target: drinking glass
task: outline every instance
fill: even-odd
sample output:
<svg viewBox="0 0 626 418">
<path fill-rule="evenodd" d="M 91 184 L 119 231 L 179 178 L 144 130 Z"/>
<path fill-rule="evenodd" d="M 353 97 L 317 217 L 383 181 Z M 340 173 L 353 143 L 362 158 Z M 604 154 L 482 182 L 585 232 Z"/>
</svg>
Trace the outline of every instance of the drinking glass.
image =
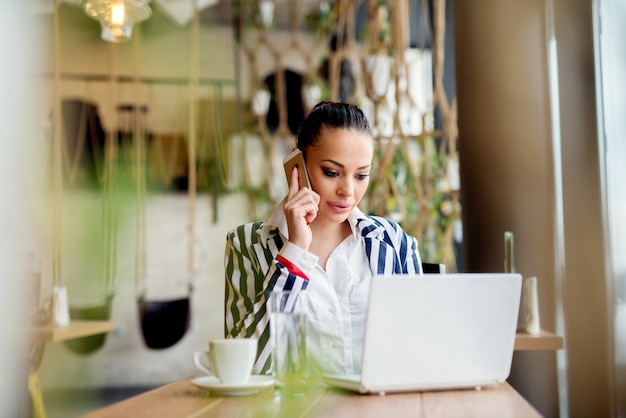
<svg viewBox="0 0 626 418">
<path fill-rule="evenodd" d="M 272 359 L 273 377 L 280 396 L 296 396 L 303 395 L 307 388 L 307 384 L 310 374 L 307 344 L 308 323 L 307 314 L 309 304 L 307 291 L 278 291 L 271 293 L 269 306 L 271 339 L 273 344 Z"/>
</svg>

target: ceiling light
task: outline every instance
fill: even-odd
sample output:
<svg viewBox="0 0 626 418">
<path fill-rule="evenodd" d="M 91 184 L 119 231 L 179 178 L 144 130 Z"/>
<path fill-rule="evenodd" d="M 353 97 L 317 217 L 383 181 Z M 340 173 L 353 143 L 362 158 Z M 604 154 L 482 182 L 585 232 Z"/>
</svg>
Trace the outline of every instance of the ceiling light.
<svg viewBox="0 0 626 418">
<path fill-rule="evenodd" d="M 145 20 L 151 16 L 152 12 L 147 4 L 148 0 L 86 0 L 83 5 L 83 9 L 88 16 L 100 22 L 101 28 L 101 38 L 106 41 L 116 43 L 126 41 L 131 38 L 134 24 Z"/>
</svg>

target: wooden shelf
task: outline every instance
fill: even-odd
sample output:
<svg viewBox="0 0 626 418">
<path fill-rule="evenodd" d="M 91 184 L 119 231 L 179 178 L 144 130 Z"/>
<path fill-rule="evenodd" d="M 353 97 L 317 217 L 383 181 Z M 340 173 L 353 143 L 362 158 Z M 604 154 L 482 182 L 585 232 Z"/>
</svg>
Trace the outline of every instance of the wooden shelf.
<svg viewBox="0 0 626 418">
<path fill-rule="evenodd" d="M 72 321 L 67 327 L 39 327 L 33 328 L 28 332 L 28 336 L 32 341 L 51 342 L 55 342 L 74 339 L 89 336 L 101 334 L 109 332 L 114 329 L 114 323 L 111 321 Z"/>
<path fill-rule="evenodd" d="M 114 323 L 111 321 L 73 321 L 66 327 L 42 327 L 34 328 L 29 331 L 29 337 L 33 340 L 55 342 L 67 340 L 109 332 L 114 329 Z M 563 348 L 563 338 L 542 330 L 539 335 L 533 335 L 520 332 L 517 333 L 514 346 L 514 351 L 545 350 L 557 350 Z"/>
<path fill-rule="evenodd" d="M 558 350 L 563 348 L 563 338 L 561 337 L 545 331 L 541 331 L 538 335 L 533 335 L 521 332 L 517 333 L 514 346 L 514 351 L 548 350 Z"/>
</svg>

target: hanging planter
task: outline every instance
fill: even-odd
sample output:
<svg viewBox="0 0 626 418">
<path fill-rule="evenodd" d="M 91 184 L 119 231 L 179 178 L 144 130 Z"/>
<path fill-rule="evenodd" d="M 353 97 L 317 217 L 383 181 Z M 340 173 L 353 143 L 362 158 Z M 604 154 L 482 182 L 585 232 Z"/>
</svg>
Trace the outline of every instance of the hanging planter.
<svg viewBox="0 0 626 418">
<path fill-rule="evenodd" d="M 259 5 L 259 14 L 261 23 L 263 27 L 268 28 L 273 24 L 274 16 L 275 5 L 273 1 L 269 0 L 262 0 Z"/>
<path fill-rule="evenodd" d="M 377 100 L 385 96 L 389 88 L 391 78 L 392 58 L 386 55 L 370 55 L 365 58 L 365 69 L 369 77 L 370 95 L 372 99 Z"/>
<path fill-rule="evenodd" d="M 270 104 L 271 96 L 269 91 L 265 89 L 258 89 L 254 94 L 252 98 L 252 110 L 255 115 L 259 117 L 265 116 L 268 112 Z"/>
<path fill-rule="evenodd" d="M 111 316 L 111 310 L 114 293 L 110 292 L 106 297 L 103 305 L 98 305 L 79 307 L 69 307 L 69 314 L 72 321 L 80 320 L 91 321 L 102 321 L 109 320 Z M 85 355 L 91 354 L 99 349 L 105 344 L 107 333 L 94 335 L 65 341 L 64 343 L 67 348 L 76 354 Z"/>
<path fill-rule="evenodd" d="M 190 302 L 189 298 L 183 298 L 181 299 L 166 301 L 149 301 L 141 299 L 139 302 L 139 312 L 141 323 L 142 336 L 147 347 L 153 349 L 162 349 L 171 347 L 183 338 L 189 327 L 190 319 Z"/>
<path fill-rule="evenodd" d="M 190 322 L 190 297 L 192 290 L 192 286 L 190 282 L 187 294 L 182 296 L 176 296 L 169 298 L 151 298 L 144 293 L 138 299 L 138 307 L 141 326 L 141 331 L 144 342 L 147 347 L 153 349 L 164 349 L 172 346 L 181 340 L 188 330 Z"/>
<path fill-rule="evenodd" d="M 191 300 L 194 288 L 194 278 L 199 276 L 206 261 L 206 251 L 198 238 L 185 233 L 181 235 L 177 229 L 168 225 L 162 228 L 156 227 L 146 231 L 146 242 L 155 245 L 144 249 L 145 253 L 146 266 L 142 267 L 143 273 L 136 286 L 137 296 L 137 306 L 142 337 L 147 348 L 160 350 L 168 348 L 179 342 L 186 334 L 189 328 L 191 315 Z M 179 245 L 171 246 L 172 242 L 186 242 L 189 246 Z M 187 253 L 187 266 L 183 261 Z M 197 267 L 192 270 L 192 265 Z"/>
<path fill-rule="evenodd" d="M 459 161 L 457 155 L 447 160 L 446 170 L 447 178 L 449 185 L 450 191 L 459 191 L 461 186 L 460 181 L 460 176 Z"/>
<path fill-rule="evenodd" d="M 171 347 L 180 341 L 189 329 L 191 310 L 191 298 L 193 291 L 193 278 L 199 274 L 200 268 L 193 270 L 189 267 L 197 264 L 192 260 L 198 260 L 201 265 L 207 256 L 197 238 L 185 233 L 181 234 L 179 229 L 174 225 L 157 222 L 152 228 L 143 229 L 151 217 L 139 218 L 140 225 L 144 225 L 139 232 L 138 246 L 138 268 L 136 272 L 136 295 L 141 334 L 145 345 L 152 349 L 163 349 Z M 167 199 L 151 206 L 162 208 L 167 206 Z M 184 261 L 186 251 L 188 256 L 187 267 Z M 175 242 L 183 245 L 171 245 Z M 154 219 L 159 219 L 158 214 Z M 142 206 L 146 202 L 142 200 Z"/>
<path fill-rule="evenodd" d="M 310 111 L 316 104 L 320 102 L 322 96 L 322 92 L 321 87 L 317 84 L 305 84 L 302 88 L 302 97 L 304 106 L 306 111 Z"/>
<path fill-rule="evenodd" d="M 194 288 L 194 278 L 199 276 L 207 256 L 205 248 L 197 237 L 186 234 L 181 237 L 174 229 L 174 236 L 169 226 L 164 229 L 154 228 L 150 230 L 153 237 L 146 242 L 155 243 L 160 242 L 164 245 L 144 249 L 148 266 L 142 266 L 143 274 L 137 284 L 137 301 L 142 337 L 146 346 L 151 349 L 164 349 L 173 346 L 183 338 L 189 329 L 191 313 L 191 300 Z M 180 245 L 171 248 L 171 242 L 187 242 L 188 246 Z M 186 268 L 181 261 L 187 251 L 188 259 Z M 191 266 L 197 266 L 192 271 Z"/>
<path fill-rule="evenodd" d="M 134 159 L 137 165 L 138 178 L 136 184 L 136 190 L 139 197 L 137 222 L 141 225 L 137 229 L 137 256 L 135 274 L 137 289 L 138 312 L 141 326 L 141 334 L 147 347 L 153 349 L 164 349 L 170 347 L 180 341 L 189 329 L 191 310 L 191 297 L 193 290 L 193 279 L 200 271 L 196 264 L 197 255 L 205 255 L 195 234 L 195 215 L 197 160 L 197 130 L 195 117 L 197 110 L 197 103 L 199 79 L 199 48 L 200 28 L 199 13 L 194 13 L 191 31 L 191 61 L 189 82 L 188 155 L 188 175 L 189 181 L 187 189 L 189 207 L 188 218 L 184 237 L 187 244 L 187 264 L 183 267 L 180 262 L 184 257 L 176 253 L 176 249 L 183 250 L 184 246 L 172 246 L 173 239 L 164 239 L 162 230 L 160 239 L 148 239 L 146 225 L 146 185 L 142 178 L 145 173 L 145 161 L 138 150 L 145 148 L 145 137 L 138 132 Z M 151 254 L 147 243 L 164 242 L 164 247 Z M 156 223 L 155 226 L 164 226 L 169 230 L 169 224 Z"/>
</svg>

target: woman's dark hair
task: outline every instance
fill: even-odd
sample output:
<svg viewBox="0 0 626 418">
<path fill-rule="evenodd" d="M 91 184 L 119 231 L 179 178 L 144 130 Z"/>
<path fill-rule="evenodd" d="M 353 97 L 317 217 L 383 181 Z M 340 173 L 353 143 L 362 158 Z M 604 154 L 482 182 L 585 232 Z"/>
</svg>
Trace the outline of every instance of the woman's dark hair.
<svg viewBox="0 0 626 418">
<path fill-rule="evenodd" d="M 371 128 L 365 115 L 361 109 L 354 105 L 346 103 L 325 101 L 317 104 L 306 117 L 299 129 L 297 139 L 297 148 L 306 153 L 306 148 L 316 145 L 323 131 L 343 129 L 352 130 L 365 133 L 372 137 Z"/>
</svg>

